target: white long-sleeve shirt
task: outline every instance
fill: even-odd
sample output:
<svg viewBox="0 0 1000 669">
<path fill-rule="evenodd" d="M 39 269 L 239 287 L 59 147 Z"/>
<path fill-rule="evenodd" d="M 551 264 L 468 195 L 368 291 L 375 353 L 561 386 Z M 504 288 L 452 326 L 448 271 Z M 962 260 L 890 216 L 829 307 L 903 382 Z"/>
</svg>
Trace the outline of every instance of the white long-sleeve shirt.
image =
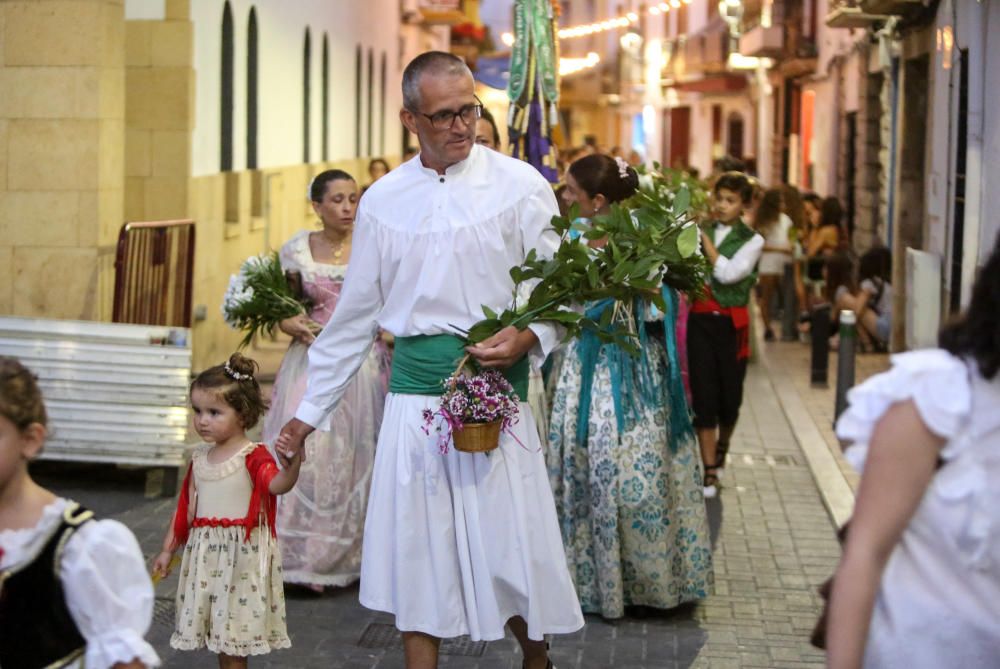
<svg viewBox="0 0 1000 669">
<path fill-rule="evenodd" d="M 423 166 L 418 155 L 375 183 L 364 195 L 358 209 L 350 259 L 340 300 L 332 317 L 310 349 L 307 390 L 295 416 L 313 427 L 332 411 L 367 354 L 378 326 L 396 336 L 455 334 L 451 326 L 466 329 L 483 318 L 483 304 L 499 311 L 511 303 L 514 284 L 509 274 L 510 267 L 520 264 L 532 248 L 542 255 L 552 255 L 560 242 L 549 221 L 559 210 L 551 187 L 531 165 L 476 145 L 467 159 L 448 168 L 443 176 Z M 547 323 L 529 326 L 539 339 L 530 356 L 537 366 L 559 343 L 561 329 Z"/>
<path fill-rule="evenodd" d="M 720 254 L 713 268 L 713 276 L 720 283 L 726 285 L 736 283 L 750 275 L 753 271 L 761 255 L 764 244 L 764 238 L 759 234 L 755 234 L 729 259 Z M 713 230 L 713 241 L 717 249 L 732 231 L 732 225 L 717 223 Z"/>
</svg>

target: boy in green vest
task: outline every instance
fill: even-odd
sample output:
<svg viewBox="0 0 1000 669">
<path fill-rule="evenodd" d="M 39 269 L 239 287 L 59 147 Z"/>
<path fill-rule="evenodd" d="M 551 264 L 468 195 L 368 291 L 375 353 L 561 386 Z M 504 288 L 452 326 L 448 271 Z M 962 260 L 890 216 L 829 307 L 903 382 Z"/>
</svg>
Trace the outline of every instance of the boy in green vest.
<svg viewBox="0 0 1000 669">
<path fill-rule="evenodd" d="M 694 423 L 704 464 L 704 493 L 706 498 L 716 497 L 719 476 L 739 414 L 749 352 L 749 299 L 756 277 L 755 269 L 764 245 L 764 239 L 742 221 L 742 213 L 752 198 L 752 186 L 744 173 L 726 172 L 719 177 L 713 190 L 716 219 L 702 228 L 702 251 L 712 266 L 712 273 L 702 298 L 692 303 L 688 323 L 687 338 Z"/>
</svg>

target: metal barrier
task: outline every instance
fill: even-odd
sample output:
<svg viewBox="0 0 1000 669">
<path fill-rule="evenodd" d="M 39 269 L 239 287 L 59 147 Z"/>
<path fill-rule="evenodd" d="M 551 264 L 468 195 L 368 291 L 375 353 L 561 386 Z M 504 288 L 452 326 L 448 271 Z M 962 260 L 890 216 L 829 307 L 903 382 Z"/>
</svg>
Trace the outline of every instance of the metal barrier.
<svg viewBox="0 0 1000 669">
<path fill-rule="evenodd" d="M 188 418 L 188 389 L 191 361 L 188 331 L 182 328 L 62 320 L 0 317 L 0 354 L 19 358 L 38 378 L 49 415 L 50 431 L 42 457 L 47 459 L 136 465 L 169 468 L 162 485 L 164 494 L 174 494 L 178 468 L 184 466 Z"/>
<path fill-rule="evenodd" d="M 114 299 L 112 321 L 118 323 L 190 327 L 195 236 L 194 221 L 186 219 L 148 222 L 131 222 L 124 224 L 120 232 L 116 251 Z"/>
<path fill-rule="evenodd" d="M 839 337 L 834 422 L 838 419 L 847 406 L 846 396 L 849 389 L 855 384 L 855 361 L 857 346 L 856 314 L 850 310 L 841 310 L 839 316 Z"/>
<path fill-rule="evenodd" d="M 828 383 L 829 343 L 829 338 L 831 319 L 831 307 L 828 303 L 816 306 L 812 309 L 810 330 L 811 348 L 811 385 L 815 387 L 827 387 Z"/>
<path fill-rule="evenodd" d="M 789 262 L 784 265 L 782 284 L 782 298 L 783 306 L 781 326 L 782 341 L 798 341 L 798 335 L 798 300 L 796 292 L 793 263 Z"/>
</svg>

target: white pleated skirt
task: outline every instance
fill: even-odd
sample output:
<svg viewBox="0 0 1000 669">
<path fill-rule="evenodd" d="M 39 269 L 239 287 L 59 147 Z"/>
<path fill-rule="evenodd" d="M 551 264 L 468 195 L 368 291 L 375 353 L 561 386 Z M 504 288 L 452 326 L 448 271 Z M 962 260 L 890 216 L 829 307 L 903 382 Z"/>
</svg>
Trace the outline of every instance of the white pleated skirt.
<svg viewBox="0 0 1000 669">
<path fill-rule="evenodd" d="M 527 622 L 530 639 L 541 640 L 545 634 L 571 633 L 585 623 L 567 565 L 544 459 L 530 407 L 522 402 L 520 421 L 511 429 L 523 446 L 505 433 L 499 448 L 486 455 L 450 451 L 440 454 L 437 434 L 423 432 L 422 410 L 438 408 L 438 397 L 388 394 L 376 454 L 362 554 L 360 601 L 365 607 L 394 614 L 400 631 L 416 631 L 442 638 L 468 635 L 474 640 L 502 640 L 507 619 L 519 615 Z"/>
</svg>

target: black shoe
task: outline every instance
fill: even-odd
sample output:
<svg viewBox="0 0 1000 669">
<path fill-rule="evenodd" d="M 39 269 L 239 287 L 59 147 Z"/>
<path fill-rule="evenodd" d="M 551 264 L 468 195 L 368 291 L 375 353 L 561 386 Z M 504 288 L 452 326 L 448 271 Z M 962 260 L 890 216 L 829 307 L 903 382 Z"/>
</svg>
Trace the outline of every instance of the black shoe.
<svg viewBox="0 0 1000 669">
<path fill-rule="evenodd" d="M 768 342 L 775 341 L 775 332 L 769 328 L 765 330 L 764 336 L 764 340 Z"/>
<path fill-rule="evenodd" d="M 716 468 L 725 468 L 726 460 L 730 447 L 729 441 L 717 441 L 717 449 L 715 465 Z"/>
</svg>

